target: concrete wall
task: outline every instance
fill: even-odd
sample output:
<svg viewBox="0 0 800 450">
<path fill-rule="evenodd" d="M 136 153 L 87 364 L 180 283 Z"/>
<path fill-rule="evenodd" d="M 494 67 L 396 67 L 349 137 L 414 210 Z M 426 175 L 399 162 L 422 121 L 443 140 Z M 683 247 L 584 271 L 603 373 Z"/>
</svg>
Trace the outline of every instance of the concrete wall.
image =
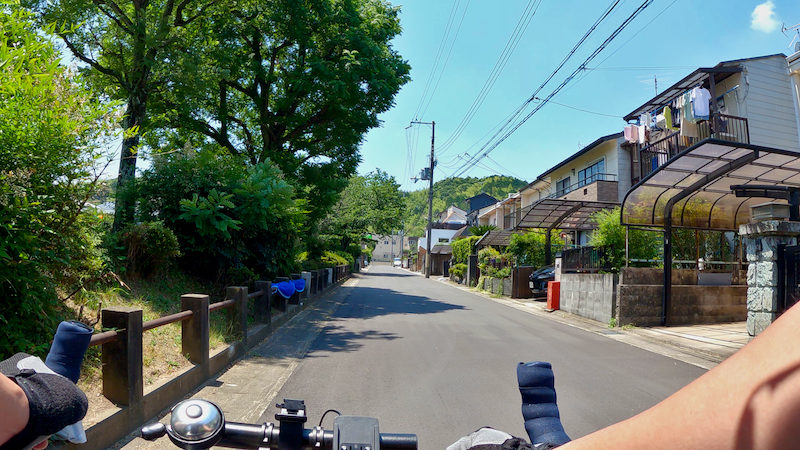
<svg viewBox="0 0 800 450">
<path fill-rule="evenodd" d="M 560 308 L 565 311 L 595 320 L 606 323 L 614 316 L 618 278 L 618 274 L 583 274 L 561 273 Z"/>
<path fill-rule="evenodd" d="M 578 188 L 566 194 L 561 198 L 572 200 L 598 201 L 609 202 L 617 202 L 619 197 L 618 192 L 618 183 L 615 181 L 609 181 L 599 180 Z"/>
</svg>

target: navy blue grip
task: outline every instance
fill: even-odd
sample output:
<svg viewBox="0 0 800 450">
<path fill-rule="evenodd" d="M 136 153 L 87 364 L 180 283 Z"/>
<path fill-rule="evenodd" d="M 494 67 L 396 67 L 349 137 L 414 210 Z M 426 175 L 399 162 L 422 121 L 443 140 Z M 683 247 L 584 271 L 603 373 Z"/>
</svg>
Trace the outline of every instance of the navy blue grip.
<svg viewBox="0 0 800 450">
<path fill-rule="evenodd" d="M 525 427 L 532 444 L 548 444 L 561 445 L 571 440 L 566 433 L 561 422 L 556 400 L 556 392 L 554 386 L 554 375 L 550 363 L 544 362 L 531 362 L 527 363 L 519 363 L 517 367 L 517 375 L 522 401 L 522 414 L 525 421 Z"/>
<path fill-rule="evenodd" d="M 55 372 L 69 379 L 76 384 L 80 375 L 80 369 L 85 353 L 89 346 L 89 342 L 93 333 L 93 329 L 84 324 L 74 321 L 64 321 L 59 324 L 55 335 L 53 343 L 45 360 L 45 365 Z"/>
</svg>

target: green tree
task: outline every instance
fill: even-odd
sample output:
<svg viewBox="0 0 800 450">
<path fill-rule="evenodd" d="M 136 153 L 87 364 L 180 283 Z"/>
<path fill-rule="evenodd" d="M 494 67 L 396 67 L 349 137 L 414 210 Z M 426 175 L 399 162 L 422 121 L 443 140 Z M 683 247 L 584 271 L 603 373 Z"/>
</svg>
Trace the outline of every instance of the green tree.
<svg viewBox="0 0 800 450">
<path fill-rule="evenodd" d="M 74 56 L 84 64 L 84 72 L 96 88 L 111 98 L 125 101 L 125 113 L 122 121 L 123 137 L 119 166 L 118 188 L 125 190 L 134 180 L 141 135 L 148 127 L 148 104 L 156 87 L 169 84 L 169 73 L 157 68 L 165 51 L 180 40 L 189 25 L 205 15 L 215 0 L 132 0 L 24 0 L 37 10 L 43 23 L 56 25 L 58 34 Z M 134 207 L 130 196 L 119 196 L 116 202 L 115 229 L 119 229 L 134 218 Z"/>
<path fill-rule="evenodd" d="M 342 193 L 338 202 L 334 205 L 321 225 L 322 233 L 332 237 L 338 244 L 339 250 L 346 250 L 350 244 L 354 243 L 358 244 L 366 233 L 387 234 L 400 228 L 403 211 L 403 202 L 398 184 L 393 177 L 377 168 L 376 170 L 364 176 L 353 176 Z"/>
<path fill-rule="evenodd" d="M 546 230 L 532 230 L 526 233 L 520 234 L 513 234 L 510 238 L 510 242 L 507 250 L 514 258 L 517 265 L 527 265 L 539 268 L 545 265 Z M 551 255 L 555 256 L 557 252 L 562 251 L 564 244 L 558 237 L 560 230 L 551 230 Z"/>
<path fill-rule="evenodd" d="M 378 115 L 390 108 L 400 87 L 409 80 L 409 66 L 391 46 L 390 41 L 401 32 L 397 9 L 381 0 L 278 0 L 269 2 L 246 0 L 237 2 L 235 8 L 213 15 L 187 36 L 189 49 L 174 47 L 169 55 L 170 87 L 160 92 L 158 109 L 167 129 L 178 129 L 177 134 L 162 133 L 161 139 L 180 145 L 187 140 L 213 142 L 253 164 L 269 159 L 297 186 L 308 201 L 311 223 L 323 218 L 350 176 L 354 174 L 359 161 L 358 147 L 367 131 L 379 125 Z"/>
<path fill-rule="evenodd" d="M 97 102 L 80 77 L 59 65 L 60 55 L 50 38 L 53 29 L 37 29 L 32 16 L 13 2 L 0 0 L 0 296 L 0 323 L 4 336 L 0 343 L 0 359 L 18 351 L 39 353 L 48 345 L 63 311 L 60 293 L 65 297 L 90 282 L 103 272 L 101 256 L 96 247 L 97 239 L 93 231 L 98 218 L 93 212 L 83 212 L 95 192 L 100 169 L 94 165 L 102 155 L 99 144 L 109 129 L 108 107 Z"/>
<path fill-rule="evenodd" d="M 605 246 L 610 250 L 612 266 L 617 270 L 625 265 L 625 227 L 621 225 L 621 210 L 619 206 L 613 209 L 600 211 L 593 216 L 599 227 L 590 235 L 590 245 L 595 246 Z M 660 251 L 660 234 L 653 232 L 634 229 L 630 229 L 628 235 L 629 258 L 634 259 L 643 259 L 650 260 L 656 258 Z"/>
</svg>

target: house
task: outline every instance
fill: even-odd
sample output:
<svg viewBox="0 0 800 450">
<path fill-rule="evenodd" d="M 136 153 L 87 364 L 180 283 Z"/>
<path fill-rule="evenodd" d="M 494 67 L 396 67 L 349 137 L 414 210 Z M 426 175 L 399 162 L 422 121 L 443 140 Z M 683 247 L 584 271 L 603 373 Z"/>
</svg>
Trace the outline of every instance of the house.
<svg viewBox="0 0 800 450">
<path fill-rule="evenodd" d="M 437 222 L 442 223 L 457 223 L 461 224 L 466 225 L 467 221 L 467 212 L 451 204 L 446 210 L 439 214 Z"/>
<path fill-rule="evenodd" d="M 612 207 L 620 203 L 631 184 L 631 145 L 626 142 L 622 133 L 618 132 L 601 137 L 539 175 L 535 180 L 520 190 L 518 215 L 512 211 L 505 223 L 504 229 L 517 230 L 532 228 L 571 228 L 562 222 L 570 217 L 565 217 L 560 221 L 546 220 L 576 207 L 576 213 L 587 215 L 605 207 Z M 589 233 L 595 226 L 587 221 L 582 221 L 571 230 L 574 244 L 585 245 L 588 241 Z"/>
<path fill-rule="evenodd" d="M 645 139 L 639 138 L 638 147 L 633 154 L 632 181 L 638 182 L 679 152 L 707 138 L 800 152 L 800 94 L 797 89 L 800 82 L 800 58 L 796 54 L 788 58 L 781 54 L 719 62 L 715 67 L 697 69 L 675 84 L 624 116 L 630 127 L 635 126 L 648 131 Z M 689 106 L 686 100 L 701 89 L 707 91 L 710 101 L 708 117 L 693 124 L 681 117 Z M 664 117 L 664 123 L 658 123 L 660 117 Z M 668 115 L 672 124 L 665 123 Z"/>
<path fill-rule="evenodd" d="M 378 262 L 392 262 L 395 257 L 402 257 L 402 243 L 404 240 L 400 234 L 395 234 L 391 235 L 375 235 L 376 245 L 372 252 L 372 260 Z"/>
<path fill-rule="evenodd" d="M 494 197 L 485 193 L 482 193 L 475 196 L 465 199 L 465 201 L 468 205 L 467 214 L 467 224 L 470 226 L 478 225 L 478 216 L 481 210 L 482 210 L 488 206 L 494 205 L 498 200 Z"/>
</svg>

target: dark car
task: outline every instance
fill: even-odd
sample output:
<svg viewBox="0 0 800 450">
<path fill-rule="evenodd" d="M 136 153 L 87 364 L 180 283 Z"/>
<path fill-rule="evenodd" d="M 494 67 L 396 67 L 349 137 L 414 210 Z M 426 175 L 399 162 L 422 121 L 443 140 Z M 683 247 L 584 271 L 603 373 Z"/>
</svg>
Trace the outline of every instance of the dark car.
<svg viewBox="0 0 800 450">
<path fill-rule="evenodd" d="M 547 289 L 548 281 L 554 281 L 555 277 L 554 268 L 553 264 L 536 270 L 529 277 L 529 285 L 534 297 L 541 297 L 547 295 Z"/>
</svg>

